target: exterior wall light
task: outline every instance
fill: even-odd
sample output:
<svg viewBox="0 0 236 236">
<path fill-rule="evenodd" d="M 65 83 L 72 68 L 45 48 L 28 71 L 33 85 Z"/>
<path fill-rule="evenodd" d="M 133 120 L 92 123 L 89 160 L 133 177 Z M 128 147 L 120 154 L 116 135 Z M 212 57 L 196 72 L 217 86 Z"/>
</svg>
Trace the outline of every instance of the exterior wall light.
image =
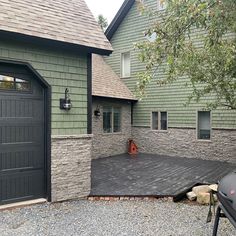
<svg viewBox="0 0 236 236">
<path fill-rule="evenodd" d="M 65 90 L 65 98 L 60 99 L 60 109 L 69 111 L 72 107 L 71 100 L 70 101 L 69 91 L 67 87 Z"/>
<path fill-rule="evenodd" d="M 96 117 L 100 117 L 101 115 L 100 108 L 98 106 L 94 112 L 94 114 Z"/>
</svg>

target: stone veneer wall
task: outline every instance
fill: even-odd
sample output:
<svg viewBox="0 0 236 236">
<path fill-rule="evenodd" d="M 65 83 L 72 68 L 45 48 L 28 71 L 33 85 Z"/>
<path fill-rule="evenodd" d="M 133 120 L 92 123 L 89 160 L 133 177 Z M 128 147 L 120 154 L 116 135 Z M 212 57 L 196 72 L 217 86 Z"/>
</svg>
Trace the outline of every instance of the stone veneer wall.
<svg viewBox="0 0 236 236">
<path fill-rule="evenodd" d="M 127 151 L 127 147 L 128 139 L 131 138 L 131 105 L 129 102 L 116 100 L 110 100 L 99 98 L 93 98 L 93 122 L 92 126 L 93 130 L 93 145 L 92 158 L 94 159 L 116 155 L 126 153 Z M 103 119 L 102 115 L 103 111 L 103 106 L 112 106 L 121 107 L 121 133 L 111 133 L 107 134 L 103 133 Z M 94 117 L 94 112 L 98 106 L 101 112 L 101 117 Z"/>
<path fill-rule="evenodd" d="M 227 161 L 228 162 L 236 163 L 236 130 L 220 130 L 212 129 L 212 137 L 210 141 L 198 140 L 196 138 L 196 129 L 168 129 L 168 131 L 154 131 L 149 128 L 133 127 L 132 130 L 132 135 L 139 148 L 139 152 L 157 154 L 180 157 L 197 158 L 211 160 Z"/>
<path fill-rule="evenodd" d="M 52 202 L 61 201 L 82 198 L 86 197 L 90 194 L 91 186 L 91 161 L 92 139 L 92 135 L 82 135 L 78 136 L 53 136 L 52 139 L 51 169 L 52 181 Z"/>
</svg>

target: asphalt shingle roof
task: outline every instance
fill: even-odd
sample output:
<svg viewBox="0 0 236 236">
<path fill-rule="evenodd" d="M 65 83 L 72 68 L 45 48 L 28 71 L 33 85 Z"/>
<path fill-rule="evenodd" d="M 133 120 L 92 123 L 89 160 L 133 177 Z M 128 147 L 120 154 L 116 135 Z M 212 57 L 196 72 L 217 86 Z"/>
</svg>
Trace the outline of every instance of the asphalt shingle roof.
<svg viewBox="0 0 236 236">
<path fill-rule="evenodd" d="M 92 59 L 92 95 L 94 96 L 105 97 L 122 99 L 133 100 L 137 100 L 132 93 L 124 83 L 119 77 L 105 61 L 102 56 L 97 55 L 93 54 Z"/>
<path fill-rule="evenodd" d="M 18 33 L 29 36 L 31 36 L 79 45 L 99 49 L 111 51 L 112 47 L 91 13 L 84 0 L 72 0 L 68 1 L 64 0 L 1 0 L 0 5 L 0 31 L 4 31 Z"/>
</svg>

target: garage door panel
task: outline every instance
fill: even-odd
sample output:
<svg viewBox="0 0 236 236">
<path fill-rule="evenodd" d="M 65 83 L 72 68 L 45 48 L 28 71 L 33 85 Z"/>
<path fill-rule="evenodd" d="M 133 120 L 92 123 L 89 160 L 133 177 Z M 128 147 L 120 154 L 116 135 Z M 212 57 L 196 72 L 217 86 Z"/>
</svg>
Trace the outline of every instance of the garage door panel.
<svg viewBox="0 0 236 236">
<path fill-rule="evenodd" d="M 33 170 L 35 171 L 22 172 L 18 172 L 10 175 L 3 175 L 5 174 L 0 175 L 1 179 L 0 192 L 0 197 L 2 204 L 6 203 L 10 203 L 19 201 L 28 200 L 37 197 L 43 197 L 42 192 L 44 192 L 44 184 L 43 173 L 41 170 L 37 171 Z"/>
<path fill-rule="evenodd" d="M 41 142 L 43 137 L 44 131 L 40 125 L 36 123 L 35 125 L 31 125 L 21 124 L 9 126 L 4 126 L 0 127 L 0 141 L 3 145 L 6 144 L 10 144 L 29 143 L 39 143 Z"/>
<path fill-rule="evenodd" d="M 17 150 L 13 152 L 4 152 L 0 153 L 0 163 L 1 163 L 0 167 L 0 171 L 4 171 L 4 172 L 13 170 L 22 169 L 26 169 L 30 168 L 34 169 L 35 168 L 39 168 L 44 169 L 44 161 L 41 157 L 43 154 L 40 148 L 29 150 L 25 148 L 27 150 Z"/>
<path fill-rule="evenodd" d="M 0 100 L 0 119 L 3 118 L 35 118 L 39 120 L 43 119 L 44 111 L 40 109 L 43 105 L 43 101 L 42 100 L 38 100 L 34 98 L 28 97 L 28 99 L 24 98 L 10 97 L 9 96 Z"/>
</svg>

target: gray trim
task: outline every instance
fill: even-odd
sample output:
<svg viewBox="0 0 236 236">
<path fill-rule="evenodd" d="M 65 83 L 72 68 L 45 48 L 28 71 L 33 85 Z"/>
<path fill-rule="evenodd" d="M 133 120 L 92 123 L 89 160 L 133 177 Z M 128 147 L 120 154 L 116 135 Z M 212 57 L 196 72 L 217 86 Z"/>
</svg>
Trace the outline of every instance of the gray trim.
<svg viewBox="0 0 236 236">
<path fill-rule="evenodd" d="M 107 35 L 108 40 L 111 40 L 112 37 L 122 22 L 135 2 L 135 0 L 125 0 L 121 7 L 110 24 L 105 32 L 106 37 Z"/>
<path fill-rule="evenodd" d="M 102 49 L 91 47 L 76 44 L 59 41 L 55 40 L 32 36 L 26 35 L 20 33 L 10 32 L 2 30 L 0 30 L 0 35 L 1 39 L 10 40 L 8 39 L 13 39 L 18 41 L 19 42 L 34 44 L 43 47 L 47 46 L 51 49 L 64 50 L 75 53 L 76 52 L 81 54 L 82 53 L 92 53 L 109 56 L 112 52 L 111 50 Z"/>
<path fill-rule="evenodd" d="M 87 132 L 88 134 L 92 134 L 92 54 L 88 54 L 87 57 Z"/>
</svg>

